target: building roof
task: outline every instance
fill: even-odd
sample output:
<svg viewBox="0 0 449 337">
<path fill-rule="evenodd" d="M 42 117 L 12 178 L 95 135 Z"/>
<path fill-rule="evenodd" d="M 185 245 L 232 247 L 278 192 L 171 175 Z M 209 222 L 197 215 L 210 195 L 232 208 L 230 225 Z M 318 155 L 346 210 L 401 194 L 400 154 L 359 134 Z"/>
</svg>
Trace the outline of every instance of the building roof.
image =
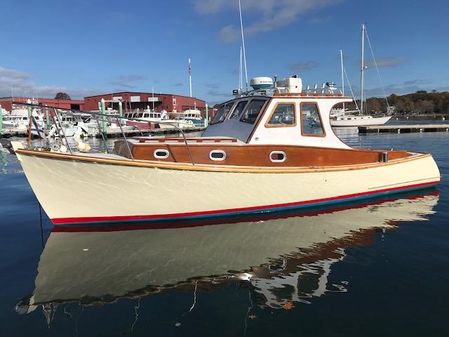
<svg viewBox="0 0 449 337">
<path fill-rule="evenodd" d="M 182 97 L 196 100 L 205 101 L 196 97 L 192 97 L 184 95 L 167 93 L 145 92 L 124 91 L 120 91 L 120 92 L 107 93 L 103 94 L 88 96 L 85 97 L 85 99 L 90 98 L 100 97 L 112 95 L 112 96 L 125 94 L 128 95 L 139 95 L 144 94 L 142 95 L 147 95 L 164 96 L 171 96 Z"/>
</svg>

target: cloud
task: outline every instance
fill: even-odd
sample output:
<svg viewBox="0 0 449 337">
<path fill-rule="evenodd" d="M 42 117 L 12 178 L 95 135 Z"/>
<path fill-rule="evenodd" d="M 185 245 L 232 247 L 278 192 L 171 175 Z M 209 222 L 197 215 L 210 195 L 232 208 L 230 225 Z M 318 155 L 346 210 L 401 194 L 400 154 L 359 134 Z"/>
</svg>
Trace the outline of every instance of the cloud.
<svg viewBox="0 0 449 337">
<path fill-rule="evenodd" d="M 407 86 L 412 85 L 424 84 L 428 84 L 429 82 L 428 80 L 416 79 L 415 80 L 411 80 L 405 81 L 402 83 Z"/>
<path fill-rule="evenodd" d="M 59 92 L 66 92 L 73 98 L 79 98 L 99 93 L 101 90 L 85 89 L 71 89 L 63 86 L 49 85 L 37 85 L 32 80 L 31 75 L 14 69 L 10 69 L 0 66 L 0 97 L 20 96 L 29 97 L 41 97 L 52 98 Z"/>
<path fill-rule="evenodd" d="M 221 0 L 198 0 L 194 1 L 194 7 L 196 11 L 200 14 L 204 15 L 209 14 L 213 14 L 218 12 L 224 7 L 226 7 L 227 3 L 227 1 Z"/>
<path fill-rule="evenodd" d="M 286 26 L 296 21 L 302 16 L 314 10 L 335 5 L 345 0 L 245 0 L 242 4 L 242 8 L 244 19 L 244 30 L 246 36 L 256 35 L 258 33 L 270 31 Z M 237 10 L 238 5 L 235 1 L 223 0 L 194 0 L 194 7 L 197 12 L 202 15 L 209 15 L 216 14 L 225 10 Z M 240 35 L 240 28 L 234 25 L 228 25 L 219 30 L 219 37 L 226 42 L 231 42 L 237 40 Z M 245 17 L 245 13 L 251 13 L 250 17 L 256 17 L 257 21 L 247 23 Z"/>
<path fill-rule="evenodd" d="M 175 83 L 171 86 L 176 87 L 180 87 L 184 86 L 184 83 L 180 82 L 176 82 L 178 83 Z"/>
<path fill-rule="evenodd" d="M 395 67 L 403 64 L 407 61 L 401 58 L 391 57 L 383 57 L 381 58 L 377 58 L 375 63 L 374 60 L 370 60 L 366 62 L 366 65 L 368 69 L 373 68 L 375 68 L 377 62 L 377 66 L 378 68 L 382 68 Z"/>
<path fill-rule="evenodd" d="M 206 83 L 205 86 L 211 89 L 218 89 L 220 87 L 218 83 L 208 82 L 210 83 Z"/>
<path fill-rule="evenodd" d="M 319 65 L 319 63 L 315 61 L 310 60 L 308 61 L 300 62 L 293 64 L 289 66 L 289 69 L 294 72 L 300 72 L 310 70 L 318 67 Z"/>
<path fill-rule="evenodd" d="M 228 98 L 230 97 L 232 93 L 230 92 L 221 92 L 217 90 L 211 89 L 213 90 L 209 90 L 207 93 L 208 96 L 219 97 L 223 97 Z"/>
<path fill-rule="evenodd" d="M 20 81 L 29 79 L 31 75 L 12 69 L 8 69 L 0 66 L 0 80 Z"/>
<path fill-rule="evenodd" d="M 147 77 L 142 75 L 130 74 L 126 75 L 120 75 L 114 78 L 113 80 L 109 82 L 109 84 L 123 88 L 130 89 L 136 88 L 135 87 L 135 83 L 138 82 L 142 81 L 147 79 Z"/>
</svg>

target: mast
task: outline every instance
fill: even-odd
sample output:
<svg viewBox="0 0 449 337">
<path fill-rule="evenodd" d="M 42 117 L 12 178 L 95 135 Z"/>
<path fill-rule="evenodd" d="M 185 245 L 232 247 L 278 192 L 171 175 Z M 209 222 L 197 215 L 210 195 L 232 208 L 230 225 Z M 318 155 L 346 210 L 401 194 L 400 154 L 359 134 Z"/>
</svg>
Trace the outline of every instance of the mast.
<svg viewBox="0 0 449 337">
<path fill-rule="evenodd" d="M 243 77 L 242 62 L 242 47 L 240 47 L 240 55 L 239 72 L 239 86 L 238 84 L 239 93 L 241 93 L 243 88 Z"/>
<path fill-rule="evenodd" d="M 342 94 L 344 97 L 345 93 L 345 89 L 344 74 L 344 65 L 343 56 L 343 52 L 344 51 L 340 50 L 340 56 L 341 74 L 341 86 Z M 345 110 L 345 103 L 343 103 L 343 110 Z"/>
<path fill-rule="evenodd" d="M 240 19 L 241 37 L 242 41 L 243 57 L 243 63 L 245 74 L 245 89 L 248 90 L 248 75 L 247 71 L 246 54 L 245 42 L 244 37 L 243 24 L 242 17 L 241 0 L 239 0 L 239 11 Z"/>
<path fill-rule="evenodd" d="M 361 114 L 364 114 L 365 105 L 364 102 L 365 97 L 364 96 L 364 74 L 365 68 L 364 53 L 365 45 L 364 47 L 365 31 L 365 24 L 362 24 L 361 31 L 361 67 L 360 86 L 361 90 L 360 95 L 360 110 Z"/>
<path fill-rule="evenodd" d="M 192 71 L 191 64 L 191 60 L 189 57 L 188 62 L 188 66 L 189 82 L 189 92 L 191 98 L 192 96 L 192 84 L 191 69 Z"/>
<path fill-rule="evenodd" d="M 154 87 L 152 87 L 152 112 L 156 111 L 155 110 L 154 94 Z"/>
</svg>

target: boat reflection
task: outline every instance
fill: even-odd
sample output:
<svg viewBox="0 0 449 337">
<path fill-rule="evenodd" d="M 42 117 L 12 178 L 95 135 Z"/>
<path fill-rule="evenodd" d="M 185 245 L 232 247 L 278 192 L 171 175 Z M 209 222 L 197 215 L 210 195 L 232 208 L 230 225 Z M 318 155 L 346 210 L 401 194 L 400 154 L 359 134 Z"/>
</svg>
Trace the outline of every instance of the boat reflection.
<svg viewBox="0 0 449 337">
<path fill-rule="evenodd" d="M 436 190 L 419 195 L 403 196 L 399 199 L 379 200 L 366 204 L 352 205 L 342 208 L 292 216 L 208 226 L 91 232 L 52 232 L 41 255 L 33 294 L 20 302 L 15 309 L 21 313 L 29 313 L 41 305 L 44 310 L 75 301 L 81 305 L 110 303 L 122 297 L 137 298 L 176 288 L 195 292 L 207 288 L 218 287 L 229 282 L 244 282 L 250 286 L 255 304 L 266 307 L 290 309 L 296 302 L 308 302 L 329 292 L 345 292 L 349 283 L 343 280 L 336 284 L 328 281 L 334 265 L 345 258 L 345 250 L 352 245 L 368 245 L 379 228 L 393 228 L 401 222 L 426 220 L 439 200 Z"/>
</svg>

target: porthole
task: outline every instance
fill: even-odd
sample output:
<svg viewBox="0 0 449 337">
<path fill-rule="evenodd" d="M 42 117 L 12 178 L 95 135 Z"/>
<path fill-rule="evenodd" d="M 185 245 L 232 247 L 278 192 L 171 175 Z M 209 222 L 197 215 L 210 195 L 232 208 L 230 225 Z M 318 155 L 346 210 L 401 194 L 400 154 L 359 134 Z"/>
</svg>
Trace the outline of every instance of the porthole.
<svg viewBox="0 0 449 337">
<path fill-rule="evenodd" d="M 286 156 L 285 152 L 281 151 L 272 151 L 269 156 L 271 161 L 274 162 L 285 162 L 286 158 Z"/>
<path fill-rule="evenodd" d="M 167 159 L 169 156 L 169 151 L 165 149 L 156 149 L 153 154 L 156 159 Z"/>
<path fill-rule="evenodd" d="M 222 161 L 226 159 L 226 153 L 222 150 L 211 150 L 209 154 L 209 158 L 214 161 Z"/>
</svg>

